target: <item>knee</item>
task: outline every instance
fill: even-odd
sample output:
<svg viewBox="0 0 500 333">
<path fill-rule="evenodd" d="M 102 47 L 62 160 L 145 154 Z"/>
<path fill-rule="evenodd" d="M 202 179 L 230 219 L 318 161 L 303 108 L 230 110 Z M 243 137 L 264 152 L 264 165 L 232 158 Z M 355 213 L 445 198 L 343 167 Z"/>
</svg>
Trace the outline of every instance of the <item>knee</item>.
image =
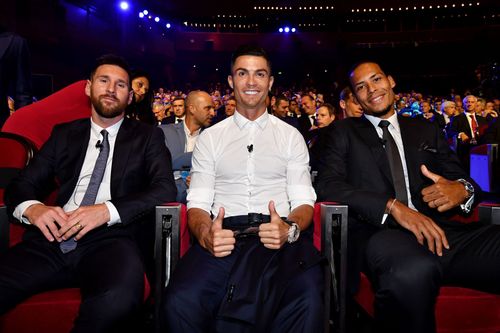
<svg viewBox="0 0 500 333">
<path fill-rule="evenodd" d="M 392 263 L 390 269 L 379 276 L 379 283 L 381 290 L 388 291 L 397 298 L 432 298 L 437 295 L 440 287 L 442 275 L 441 267 L 437 259 L 432 256 L 419 256 L 414 258 L 407 258 L 396 263 Z"/>
</svg>

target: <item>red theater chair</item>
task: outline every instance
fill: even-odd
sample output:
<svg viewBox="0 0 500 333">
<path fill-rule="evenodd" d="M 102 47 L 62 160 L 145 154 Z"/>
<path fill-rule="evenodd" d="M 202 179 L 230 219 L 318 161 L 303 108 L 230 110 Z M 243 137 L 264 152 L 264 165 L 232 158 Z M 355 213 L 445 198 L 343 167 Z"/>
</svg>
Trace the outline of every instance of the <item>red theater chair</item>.
<svg viewBox="0 0 500 333">
<path fill-rule="evenodd" d="M 500 296 L 466 288 L 447 286 L 443 286 L 440 290 L 435 309 L 437 333 L 487 333 L 500 332 Z M 370 282 L 365 274 L 361 273 L 361 278 L 359 290 L 355 297 L 355 301 L 368 316 L 373 318 L 374 314 L 374 293 Z M 480 218 L 481 223 L 491 223 L 495 221 L 500 224 L 500 206 L 493 204 L 482 203 L 474 211 L 473 217 Z M 347 228 L 342 228 L 341 233 L 342 244 L 341 247 L 341 273 L 347 266 Z M 469 221 L 463 219 L 458 222 L 468 223 Z M 341 312 L 341 316 L 345 316 L 345 312 Z"/>
<path fill-rule="evenodd" d="M 154 290 L 156 327 L 155 332 L 159 332 L 159 314 L 162 294 L 169 281 L 171 275 L 180 259 L 190 247 L 190 237 L 187 225 L 187 214 L 185 205 L 179 204 L 156 206 L 156 236 L 155 249 L 156 273 Z M 337 280 L 335 276 L 332 237 L 335 228 L 346 227 L 348 223 L 340 223 L 347 220 L 347 206 L 324 203 L 316 203 L 314 213 L 314 232 L 313 239 L 315 247 L 324 254 L 330 264 L 330 269 L 325 271 L 326 290 L 325 295 L 325 332 L 330 332 L 330 285 L 334 298 L 345 298 L 345 277 L 340 279 L 340 293 L 337 293 Z M 345 302 L 335 302 L 335 304 L 345 304 Z M 334 310 L 339 313 L 340 308 Z"/>
<path fill-rule="evenodd" d="M 57 92 L 38 102 L 19 109 L 5 122 L 0 135 L 0 149 L 2 153 L 0 159 L 0 172 L 7 172 L 12 175 L 12 170 L 4 171 L 8 169 L 24 167 L 36 149 L 32 146 L 23 150 L 19 148 L 32 141 L 39 149 L 49 137 L 53 127 L 57 124 L 83 118 L 90 117 L 91 112 L 89 100 L 84 91 L 85 80 L 75 83 Z M 29 298 L 4 315 L 0 317 L 0 333 L 19 333 L 46 332 L 57 333 L 69 332 L 77 315 L 81 299 L 79 288 L 69 288 L 40 293 Z M 9 240 L 3 241 L 11 246 L 20 241 L 24 228 L 17 224 L 11 224 Z M 0 207 L 0 239 L 4 238 L 8 231 L 8 220 L 5 207 Z M 145 275 L 145 286 L 144 301 L 150 296 L 150 285 Z M 17 151 L 11 155 L 3 152 Z M 1 202 L 3 206 L 3 189 L 1 195 Z M 21 144 L 11 139 L 16 137 Z"/>
<path fill-rule="evenodd" d="M 3 199 L 5 189 L 11 179 L 17 175 L 19 171 L 27 165 L 36 151 L 36 149 L 33 143 L 23 137 L 16 134 L 0 132 L 0 150 L 2 153 L 0 156 L 0 253 L 6 250 L 12 242 L 14 240 L 19 242 L 21 228 L 17 226 L 17 227 L 10 228 L 7 214 Z"/>
</svg>

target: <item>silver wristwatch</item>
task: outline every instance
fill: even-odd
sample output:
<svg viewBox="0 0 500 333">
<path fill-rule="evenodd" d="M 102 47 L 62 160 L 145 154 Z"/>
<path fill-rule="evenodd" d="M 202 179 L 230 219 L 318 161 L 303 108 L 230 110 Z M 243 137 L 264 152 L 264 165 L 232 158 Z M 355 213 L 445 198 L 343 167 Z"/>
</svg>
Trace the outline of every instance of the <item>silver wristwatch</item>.
<svg viewBox="0 0 500 333">
<path fill-rule="evenodd" d="M 300 233 L 300 228 L 297 223 L 294 222 L 286 219 L 282 220 L 289 225 L 288 236 L 287 242 L 289 243 L 293 243 L 299 239 Z"/>
<path fill-rule="evenodd" d="M 457 181 L 463 184 L 467 193 L 466 201 L 460 205 L 461 210 L 465 213 L 469 213 L 471 211 L 473 200 L 474 202 L 474 188 L 472 184 L 466 180 L 464 179 L 458 179 Z"/>
</svg>

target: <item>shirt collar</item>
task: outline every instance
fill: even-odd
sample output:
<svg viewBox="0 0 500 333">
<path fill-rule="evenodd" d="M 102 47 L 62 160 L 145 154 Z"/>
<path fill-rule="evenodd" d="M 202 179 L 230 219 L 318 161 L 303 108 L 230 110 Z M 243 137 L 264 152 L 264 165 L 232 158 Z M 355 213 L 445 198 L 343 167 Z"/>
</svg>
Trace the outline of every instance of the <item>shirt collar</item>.
<svg viewBox="0 0 500 333">
<path fill-rule="evenodd" d="M 184 131 L 186 135 L 191 137 L 192 136 L 192 137 L 196 136 L 200 133 L 201 129 L 200 127 L 198 130 L 197 130 L 193 132 L 193 134 L 192 135 L 190 131 L 186 124 L 186 121 L 184 121 L 182 122 L 184 130 Z"/>
<path fill-rule="evenodd" d="M 239 128 L 242 129 L 246 126 L 251 123 L 255 123 L 261 130 L 265 128 L 269 119 L 269 115 L 267 111 L 263 113 L 260 117 L 253 121 L 250 120 L 242 115 L 236 110 L 236 111 L 233 117 L 234 121 Z"/>
<path fill-rule="evenodd" d="M 393 126 L 395 130 L 399 132 L 400 131 L 399 124 L 397 117 L 397 114 L 394 112 L 395 113 L 388 118 L 384 120 L 387 120 Z M 378 117 L 366 114 L 364 116 L 370 121 L 375 128 L 379 128 L 379 123 L 384 119 L 382 119 Z"/>
<path fill-rule="evenodd" d="M 116 136 L 122 123 L 123 123 L 124 118 L 121 119 L 121 120 L 109 127 L 105 128 L 108 133 L 108 137 L 112 137 Z M 101 132 L 104 128 L 101 127 L 94 122 L 93 121 L 91 117 L 91 130 L 94 135 L 99 138 L 101 136 Z"/>
</svg>

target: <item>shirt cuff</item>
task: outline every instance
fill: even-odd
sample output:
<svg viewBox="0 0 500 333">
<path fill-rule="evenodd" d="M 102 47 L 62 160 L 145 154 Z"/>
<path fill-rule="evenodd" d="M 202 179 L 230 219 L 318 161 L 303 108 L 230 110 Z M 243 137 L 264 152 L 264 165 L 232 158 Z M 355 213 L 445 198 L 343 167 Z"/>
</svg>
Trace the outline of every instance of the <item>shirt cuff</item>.
<svg viewBox="0 0 500 333">
<path fill-rule="evenodd" d="M 388 213 L 384 213 L 381 223 L 382 225 L 385 224 L 387 218 L 389 214 Z"/>
<path fill-rule="evenodd" d="M 110 219 L 107 223 L 108 226 L 111 226 L 115 224 L 120 223 L 122 222 L 119 214 L 116 208 L 110 201 L 107 201 L 103 203 L 107 206 L 110 215 Z"/>
<path fill-rule="evenodd" d="M 13 216 L 18 220 L 23 223 L 27 224 L 31 224 L 29 220 L 29 219 L 24 216 L 24 211 L 25 213 L 26 209 L 35 204 L 42 204 L 43 206 L 43 203 L 37 200 L 27 200 L 18 205 L 15 209 L 13 213 Z"/>
<path fill-rule="evenodd" d="M 475 194 L 473 194 L 466 202 L 460 205 L 461 210 L 465 213 L 469 213 L 471 211 L 474 200 Z"/>
</svg>

